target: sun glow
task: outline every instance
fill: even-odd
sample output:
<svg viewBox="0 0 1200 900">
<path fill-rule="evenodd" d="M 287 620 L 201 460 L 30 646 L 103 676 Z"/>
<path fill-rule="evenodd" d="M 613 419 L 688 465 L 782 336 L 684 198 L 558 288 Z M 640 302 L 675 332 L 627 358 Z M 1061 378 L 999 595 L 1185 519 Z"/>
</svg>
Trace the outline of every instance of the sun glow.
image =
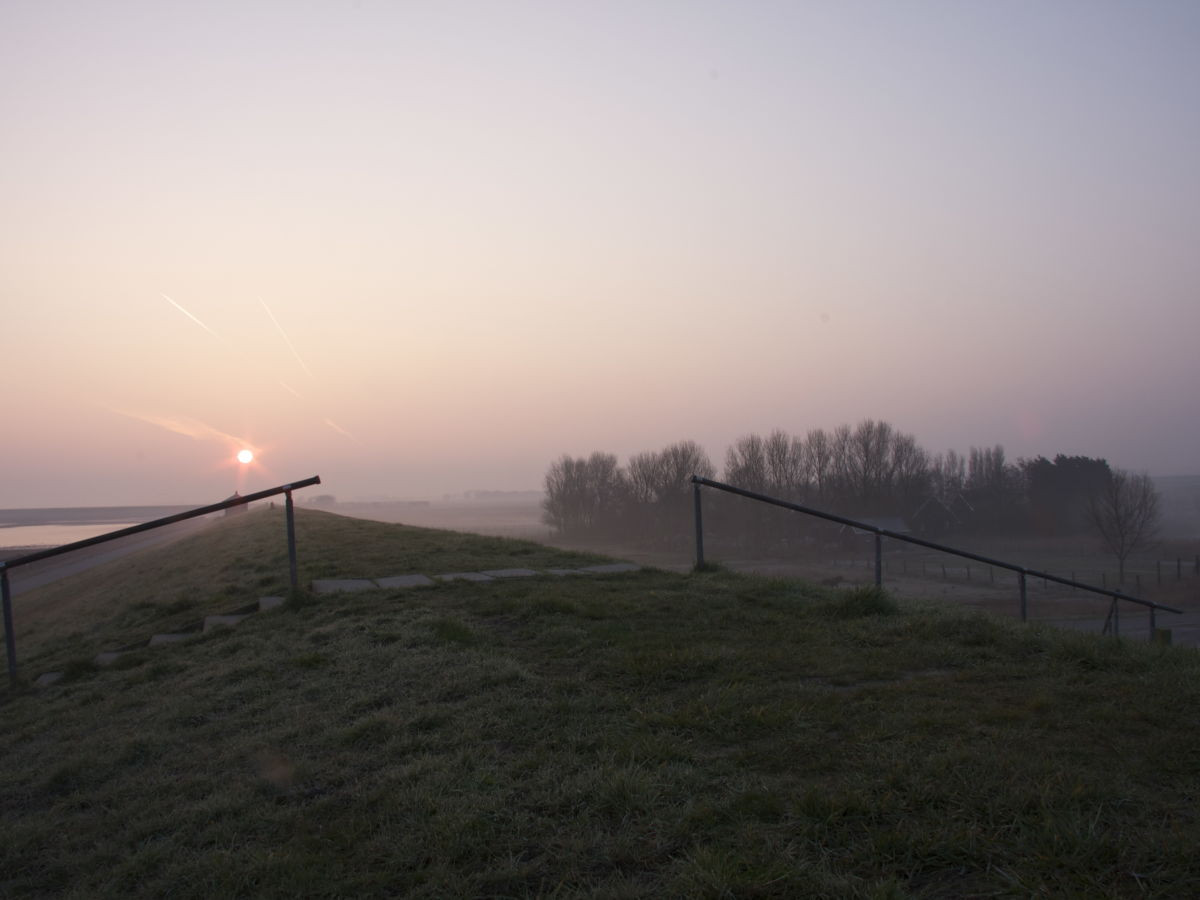
<svg viewBox="0 0 1200 900">
<path fill-rule="evenodd" d="M 239 462 L 243 464 L 248 464 L 253 461 L 254 455 L 252 451 L 248 449 L 242 449 L 237 453 L 236 457 Z"/>
</svg>

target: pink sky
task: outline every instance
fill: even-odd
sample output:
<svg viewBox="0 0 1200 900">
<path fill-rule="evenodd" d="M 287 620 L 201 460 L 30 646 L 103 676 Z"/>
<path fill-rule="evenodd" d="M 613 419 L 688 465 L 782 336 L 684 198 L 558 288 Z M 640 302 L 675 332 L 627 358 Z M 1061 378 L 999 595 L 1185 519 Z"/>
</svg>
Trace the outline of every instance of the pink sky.
<svg viewBox="0 0 1200 900">
<path fill-rule="evenodd" d="M 887 419 L 934 452 L 1002 443 L 1010 456 L 1085 454 L 1161 475 L 1200 472 L 1200 254 L 1200 7 L 1184 2 L 927 2 L 368 3 L 7 3 L 0 7 L 0 190 L 0 289 L 6 393 L 0 507 L 205 501 L 318 473 L 339 498 L 433 496 L 473 488 L 536 489 L 551 458 L 603 449 L 624 455 L 693 437 L 717 460 L 740 434 Z M 259 451 L 259 463 L 241 476 L 230 460 L 243 441 Z"/>
</svg>

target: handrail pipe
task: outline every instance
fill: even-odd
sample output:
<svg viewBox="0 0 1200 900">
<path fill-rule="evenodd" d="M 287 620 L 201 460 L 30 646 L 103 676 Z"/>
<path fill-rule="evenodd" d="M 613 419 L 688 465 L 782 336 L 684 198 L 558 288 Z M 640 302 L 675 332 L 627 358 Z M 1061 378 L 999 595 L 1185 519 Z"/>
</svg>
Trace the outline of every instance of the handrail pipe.
<svg viewBox="0 0 1200 900">
<path fill-rule="evenodd" d="M 321 483 L 319 476 L 313 476 L 302 480 L 229 499 L 219 503 L 197 508 L 93 537 L 9 559 L 0 562 L 0 588 L 8 672 L 12 683 L 17 681 L 16 652 L 8 572 L 15 568 L 89 547 L 159 528 L 189 519 L 211 514 L 281 494 L 286 494 L 286 511 L 291 589 L 298 590 L 298 575 L 296 557 L 292 491 Z"/>
<path fill-rule="evenodd" d="M 841 524 L 873 534 L 875 546 L 875 584 L 882 585 L 882 537 L 913 544 L 1012 571 L 1018 574 L 1020 593 L 1020 621 L 1027 621 L 1027 577 L 1031 576 L 1078 589 L 1145 606 L 1149 609 L 1151 640 L 1154 636 L 1156 610 L 1182 615 L 1182 610 L 1106 588 L 1098 587 L 1055 575 L 1030 569 L 1017 564 L 892 531 L 875 525 L 730 485 L 693 474 L 691 479 L 695 492 L 697 559 L 703 562 L 703 537 L 700 525 L 700 510 L 699 487 L 704 486 Z"/>
</svg>

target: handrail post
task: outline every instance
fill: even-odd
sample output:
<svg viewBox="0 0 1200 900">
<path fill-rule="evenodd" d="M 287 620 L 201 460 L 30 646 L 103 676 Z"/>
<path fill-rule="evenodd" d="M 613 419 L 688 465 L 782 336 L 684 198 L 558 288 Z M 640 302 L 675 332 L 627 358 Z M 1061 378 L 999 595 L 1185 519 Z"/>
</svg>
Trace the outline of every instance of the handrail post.
<svg viewBox="0 0 1200 900">
<path fill-rule="evenodd" d="M 286 521 L 291 589 L 293 593 L 298 591 L 298 572 L 296 548 L 293 499 L 291 490 L 285 490 Z"/>
<path fill-rule="evenodd" d="M 15 684 L 17 680 L 17 675 L 15 641 L 11 600 L 11 593 L 7 567 L 0 563 L 0 595 L 2 595 L 3 619 L 5 634 L 5 642 L 8 671 L 11 683 Z"/>
<path fill-rule="evenodd" d="M 1020 598 L 1020 618 L 1022 622 L 1027 622 L 1027 594 L 1026 573 L 1026 569 L 1021 569 L 1018 574 Z"/>
<path fill-rule="evenodd" d="M 1119 598 L 1113 597 L 1113 633 L 1115 639 L 1120 637 L 1119 629 L 1120 627 Z"/>
<path fill-rule="evenodd" d="M 1152 605 L 1149 609 L 1149 638 L 1152 643 L 1155 639 L 1156 631 L 1156 610 Z"/>
<path fill-rule="evenodd" d="M 878 588 L 882 586 L 882 533 L 877 529 L 874 534 L 875 566 L 875 584 Z"/>
<path fill-rule="evenodd" d="M 696 551 L 696 569 L 702 569 L 705 564 L 704 558 L 702 512 L 701 493 L 701 487 L 699 483 L 693 482 L 693 497 Z"/>
</svg>

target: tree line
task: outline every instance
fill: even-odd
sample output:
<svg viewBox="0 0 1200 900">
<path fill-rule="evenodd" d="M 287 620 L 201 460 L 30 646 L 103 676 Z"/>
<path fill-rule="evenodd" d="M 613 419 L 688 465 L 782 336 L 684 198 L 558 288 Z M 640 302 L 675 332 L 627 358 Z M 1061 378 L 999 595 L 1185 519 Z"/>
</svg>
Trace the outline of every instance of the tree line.
<svg viewBox="0 0 1200 900">
<path fill-rule="evenodd" d="M 1070 535 L 1097 529 L 1100 499 L 1113 496 L 1114 483 L 1128 494 L 1133 480 L 1143 493 L 1154 492 L 1148 478 L 1112 469 L 1104 459 L 1062 455 L 1009 461 L 1002 446 L 971 447 L 965 455 L 952 450 L 933 455 L 912 436 L 884 421 L 866 419 L 853 426 L 843 424 L 831 430 L 813 429 L 800 436 L 777 429 L 766 435 L 750 434 L 739 438 L 726 452 L 720 479 L 735 486 L 855 518 L 900 518 L 912 532 L 934 537 L 948 533 Z M 551 464 L 545 478 L 544 521 L 563 534 L 651 537 L 668 532 L 685 535 L 690 508 L 690 479 L 693 474 L 716 479 L 716 466 L 696 441 L 683 440 L 659 450 L 633 454 L 623 467 L 613 453 L 595 452 L 586 457 L 562 456 Z M 740 503 L 717 508 L 755 539 L 768 515 L 759 504 Z M 788 527 L 792 533 L 802 534 L 807 522 Z"/>
</svg>

